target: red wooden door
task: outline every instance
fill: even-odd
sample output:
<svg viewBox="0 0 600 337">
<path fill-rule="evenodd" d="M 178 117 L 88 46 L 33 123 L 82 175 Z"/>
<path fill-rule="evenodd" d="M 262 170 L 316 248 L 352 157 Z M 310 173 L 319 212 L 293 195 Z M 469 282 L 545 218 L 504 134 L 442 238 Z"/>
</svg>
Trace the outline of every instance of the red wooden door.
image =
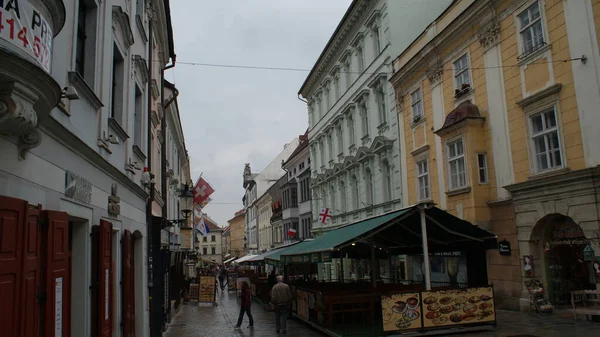
<svg viewBox="0 0 600 337">
<path fill-rule="evenodd" d="M 44 311 L 44 326 L 42 331 L 45 336 L 53 336 L 70 337 L 70 295 L 71 291 L 70 272 L 69 227 L 68 214 L 63 212 L 44 211 L 44 243 L 43 248 L 45 255 L 45 264 L 44 279 L 46 295 L 46 299 Z"/>
<path fill-rule="evenodd" d="M 21 331 L 20 336 L 27 337 L 39 337 L 39 314 L 40 304 L 37 296 L 43 291 L 42 286 L 41 263 L 41 229 L 40 225 L 41 219 L 41 204 L 36 207 L 29 206 L 27 218 L 24 229 L 23 254 L 23 278 L 21 290 L 21 322 L 20 320 Z"/>
<path fill-rule="evenodd" d="M 109 222 L 104 220 L 100 220 L 99 251 L 99 277 L 98 281 L 99 285 L 98 290 L 99 295 L 98 302 L 99 336 L 104 337 L 110 336 L 112 331 L 112 317 L 111 306 L 112 300 L 111 295 L 112 291 L 110 291 L 112 274 L 112 224 Z"/>
<path fill-rule="evenodd" d="M 132 237 L 130 231 L 126 230 L 125 229 L 123 237 L 123 272 L 122 295 L 123 306 L 124 328 L 124 337 L 135 337 L 134 328 L 134 305 L 132 293 L 133 293 L 132 281 L 134 273 L 133 266 L 133 255 L 132 257 L 133 247 Z"/>
<path fill-rule="evenodd" d="M 2 336 L 13 337 L 19 336 L 19 315 L 22 303 L 20 289 L 23 275 L 22 260 L 24 231 L 27 214 L 28 202 L 22 200 L 0 196 L 0 329 Z"/>
</svg>

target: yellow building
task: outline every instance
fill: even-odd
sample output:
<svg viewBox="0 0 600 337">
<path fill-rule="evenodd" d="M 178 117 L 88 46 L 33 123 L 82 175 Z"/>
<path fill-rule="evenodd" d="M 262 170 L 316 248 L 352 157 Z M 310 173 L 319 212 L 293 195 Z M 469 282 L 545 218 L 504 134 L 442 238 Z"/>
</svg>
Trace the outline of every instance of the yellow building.
<svg viewBox="0 0 600 337">
<path fill-rule="evenodd" d="M 456 0 L 393 62 L 394 74 L 391 81 L 395 89 L 401 132 L 406 136 L 401 155 L 406 164 L 409 194 L 407 205 L 430 199 L 449 212 L 497 234 L 499 242 L 505 240 L 510 244 L 510 255 L 501 255 L 498 250 L 488 252 L 488 280 L 495 285 L 497 306 L 516 310 L 528 308 L 529 302 L 524 282 L 534 276 L 546 282 L 548 295 L 553 303 L 568 302 L 570 290 L 596 288 L 589 259 L 585 258 L 583 251 L 588 244 L 600 255 L 599 236 L 600 206 L 598 196 L 600 153 L 600 55 L 597 35 L 600 31 L 600 0 Z M 532 257 L 533 266 L 524 266 L 525 255 Z"/>
<path fill-rule="evenodd" d="M 230 238 L 230 254 L 235 257 L 239 258 L 247 254 L 247 250 L 245 236 L 246 231 L 245 222 L 245 212 L 243 209 L 235 213 L 234 217 L 228 221 L 229 226 L 230 228 L 229 232 Z"/>
</svg>

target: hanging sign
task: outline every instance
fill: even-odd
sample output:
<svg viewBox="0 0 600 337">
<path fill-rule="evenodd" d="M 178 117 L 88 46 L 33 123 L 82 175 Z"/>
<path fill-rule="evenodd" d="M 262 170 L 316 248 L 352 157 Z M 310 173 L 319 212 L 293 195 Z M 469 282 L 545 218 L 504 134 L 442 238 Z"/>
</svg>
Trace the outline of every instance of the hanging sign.
<svg viewBox="0 0 600 337">
<path fill-rule="evenodd" d="M 9 0 L 7 1 L 0 1 L 0 39 L 8 42 L 18 49 L 26 53 L 30 56 L 48 73 L 50 73 L 50 65 L 52 50 L 53 32 L 48 20 L 42 16 L 42 13 L 38 10 L 27 0 Z"/>
<path fill-rule="evenodd" d="M 501 241 L 500 240 L 498 247 L 500 255 L 506 256 L 510 256 L 511 254 L 511 245 L 509 241 L 505 240 Z"/>
</svg>

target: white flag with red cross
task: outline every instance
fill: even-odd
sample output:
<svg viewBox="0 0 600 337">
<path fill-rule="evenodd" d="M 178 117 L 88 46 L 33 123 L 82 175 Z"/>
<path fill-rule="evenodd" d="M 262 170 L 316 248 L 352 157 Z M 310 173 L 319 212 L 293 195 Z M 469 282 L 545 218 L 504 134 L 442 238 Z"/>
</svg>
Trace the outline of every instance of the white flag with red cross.
<svg viewBox="0 0 600 337">
<path fill-rule="evenodd" d="M 332 218 L 332 210 L 329 208 L 324 208 L 320 211 L 319 216 L 319 221 L 323 224 L 324 224 Z"/>
</svg>

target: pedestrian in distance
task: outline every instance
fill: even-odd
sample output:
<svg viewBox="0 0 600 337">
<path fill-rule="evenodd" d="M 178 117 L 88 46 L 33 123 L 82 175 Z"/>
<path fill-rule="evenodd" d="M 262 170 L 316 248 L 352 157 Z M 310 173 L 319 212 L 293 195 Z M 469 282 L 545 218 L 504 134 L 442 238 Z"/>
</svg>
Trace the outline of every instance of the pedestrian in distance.
<svg viewBox="0 0 600 337">
<path fill-rule="evenodd" d="M 277 283 L 271 290 L 271 303 L 275 312 L 276 318 L 276 332 L 287 333 L 287 318 L 290 304 L 292 300 L 292 296 L 291 291 L 288 285 L 282 281 L 284 276 L 278 275 L 276 279 Z"/>
<path fill-rule="evenodd" d="M 254 328 L 254 322 L 253 317 L 251 311 L 251 303 L 252 301 L 251 296 L 251 291 L 247 281 L 244 281 L 241 285 L 241 306 L 239 315 L 237 323 L 235 328 L 240 328 L 244 317 L 244 313 L 246 313 L 249 319 L 249 328 Z"/>
</svg>

